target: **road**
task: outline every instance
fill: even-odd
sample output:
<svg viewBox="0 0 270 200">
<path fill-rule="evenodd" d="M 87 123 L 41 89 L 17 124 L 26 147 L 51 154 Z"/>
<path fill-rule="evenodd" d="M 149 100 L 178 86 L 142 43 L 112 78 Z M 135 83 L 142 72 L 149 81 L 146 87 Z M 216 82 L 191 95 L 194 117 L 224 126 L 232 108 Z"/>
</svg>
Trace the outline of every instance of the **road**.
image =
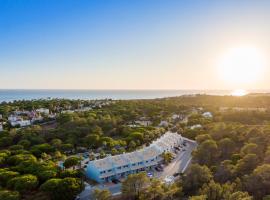
<svg viewBox="0 0 270 200">
<path fill-rule="evenodd" d="M 188 166 L 191 161 L 192 157 L 191 154 L 194 149 L 195 147 L 196 149 L 197 144 L 191 141 L 187 140 L 185 140 L 187 145 L 186 145 L 185 149 L 187 150 L 180 152 L 182 153 L 177 154 L 177 156 L 169 165 L 165 166 L 163 171 L 161 173 L 157 173 L 157 177 L 161 179 L 163 179 L 167 176 L 172 176 L 176 173 L 180 173 L 178 172 L 184 173 Z"/>
<path fill-rule="evenodd" d="M 172 176 L 176 173 L 180 173 L 178 172 L 184 173 L 190 163 L 192 158 L 191 154 L 194 149 L 195 149 L 197 145 L 194 141 L 184 138 L 184 140 L 187 144 L 185 148 L 186 150 L 179 153 L 175 159 L 168 165 L 163 168 L 165 169 L 161 172 L 157 172 L 157 171 L 153 172 L 154 176 L 158 178 L 163 180 L 166 176 Z M 92 195 L 94 190 L 98 188 L 99 189 L 109 189 L 113 195 L 116 195 L 121 193 L 121 183 L 118 184 L 108 183 L 106 185 L 100 184 L 96 186 L 92 186 L 88 185 L 86 186 L 84 191 L 78 196 L 80 196 L 80 200 L 91 200 L 93 195 Z"/>
</svg>

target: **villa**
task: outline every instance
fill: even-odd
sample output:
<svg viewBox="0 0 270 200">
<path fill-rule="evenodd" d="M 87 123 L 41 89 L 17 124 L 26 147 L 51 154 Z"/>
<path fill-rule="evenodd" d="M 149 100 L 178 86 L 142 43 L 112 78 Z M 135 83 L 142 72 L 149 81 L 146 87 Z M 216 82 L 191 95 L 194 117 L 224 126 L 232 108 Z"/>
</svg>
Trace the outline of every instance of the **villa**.
<svg viewBox="0 0 270 200">
<path fill-rule="evenodd" d="M 167 132 L 165 134 L 155 141 L 149 146 L 139 150 L 130 153 L 126 153 L 114 156 L 110 156 L 99 160 L 90 161 L 87 166 L 86 173 L 87 177 L 100 183 L 106 182 L 125 177 L 130 174 L 137 173 L 141 171 L 147 170 L 157 166 L 162 160 L 162 153 L 167 152 L 174 152 L 174 148 L 180 146 L 183 142 L 182 136 L 177 133 Z"/>
<path fill-rule="evenodd" d="M 208 118 L 212 118 L 213 116 L 211 112 L 204 112 L 202 115 L 203 117 Z"/>
<path fill-rule="evenodd" d="M 50 111 L 49 109 L 45 108 L 38 108 L 40 109 L 36 109 L 36 112 L 46 114 L 44 115 L 49 115 Z"/>
</svg>

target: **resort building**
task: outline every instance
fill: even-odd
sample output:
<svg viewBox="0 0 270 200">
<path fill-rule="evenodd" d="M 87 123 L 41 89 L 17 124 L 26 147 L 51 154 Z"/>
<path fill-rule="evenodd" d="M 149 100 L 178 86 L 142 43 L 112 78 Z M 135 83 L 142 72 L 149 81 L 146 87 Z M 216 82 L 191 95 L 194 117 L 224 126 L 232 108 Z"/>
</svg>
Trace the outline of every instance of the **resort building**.
<svg viewBox="0 0 270 200">
<path fill-rule="evenodd" d="M 136 173 L 150 169 L 157 166 L 162 160 L 162 156 L 161 156 L 163 152 L 174 152 L 174 148 L 180 146 L 183 142 L 182 136 L 177 133 L 168 132 L 155 141 L 149 146 L 139 150 L 130 153 L 126 153 L 114 156 L 110 156 L 99 160 L 90 161 L 87 166 L 86 170 L 86 174 L 88 178 L 92 179 L 100 183 L 110 181 L 114 179 L 117 179 L 125 177 L 130 174 Z"/>
<path fill-rule="evenodd" d="M 134 122 L 134 123 L 139 125 L 147 127 L 148 126 L 152 125 L 152 122 L 148 120 L 137 120 L 135 121 Z"/>
<path fill-rule="evenodd" d="M 201 124 L 198 124 L 190 126 L 190 129 L 193 130 L 202 128 L 202 125 Z"/>
<path fill-rule="evenodd" d="M 29 120 L 19 120 L 17 121 L 11 121 L 10 123 L 12 127 L 13 127 L 17 126 L 22 127 L 30 126 L 31 125 L 31 121 Z"/>
<path fill-rule="evenodd" d="M 213 116 L 211 112 L 204 112 L 202 115 L 203 117 L 208 118 L 212 118 Z"/>
<path fill-rule="evenodd" d="M 50 112 L 49 109 L 45 108 L 38 108 L 40 109 L 36 109 L 36 112 L 46 114 L 44 115 L 49 115 Z"/>
</svg>

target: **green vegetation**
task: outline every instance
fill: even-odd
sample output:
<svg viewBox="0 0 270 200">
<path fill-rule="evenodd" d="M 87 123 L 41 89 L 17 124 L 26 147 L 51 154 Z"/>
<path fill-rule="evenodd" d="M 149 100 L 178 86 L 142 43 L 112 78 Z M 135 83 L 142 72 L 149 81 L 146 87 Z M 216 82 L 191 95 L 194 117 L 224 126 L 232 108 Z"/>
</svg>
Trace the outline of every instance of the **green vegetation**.
<svg viewBox="0 0 270 200">
<path fill-rule="evenodd" d="M 147 145 L 160 136 L 167 130 L 177 131 L 185 137 L 196 140 L 199 146 L 193 153 L 193 163 L 174 185 L 166 185 L 155 179 L 150 179 L 144 174 L 131 175 L 123 184 L 123 196 L 127 199 L 193 199 L 203 199 L 212 200 L 222 199 L 229 200 L 244 199 L 264 200 L 269 199 L 270 178 L 270 96 L 253 95 L 244 97 L 222 97 L 202 95 L 192 97 L 179 97 L 163 99 L 147 100 L 114 101 L 101 107 L 97 106 L 86 112 L 61 113 L 61 111 L 69 109 L 78 109 L 81 105 L 89 106 L 94 104 L 90 101 L 78 101 L 54 99 L 50 100 L 20 101 L 0 104 L 0 112 L 3 116 L 2 122 L 7 122 L 6 118 L 10 112 L 17 110 L 30 110 L 43 107 L 57 113 L 57 119 L 53 126 L 43 126 L 37 125 L 20 129 L 16 129 L 5 125 L 5 131 L 0 133 L 0 199 L 39 199 L 43 200 L 58 199 L 73 199 L 83 188 L 83 171 L 80 165 L 81 158 L 78 153 L 90 152 L 90 159 L 94 159 L 93 155 L 98 153 L 100 159 L 108 154 L 113 155 L 135 150 L 143 145 Z M 111 194 L 107 191 L 95 191 L 95 199 L 111 199 Z M 214 117 L 208 118 L 202 116 L 203 111 L 210 111 Z M 137 122 L 146 120 L 152 124 L 144 127 Z M 172 155 L 163 154 L 165 162 L 170 162 Z M 163 120 L 168 122 L 168 127 L 159 127 L 159 123 Z M 201 124 L 202 128 L 191 129 L 190 126 Z M 180 116 L 175 119 L 171 118 L 174 113 Z M 59 161 L 63 162 L 63 168 L 59 167 Z M 220 108 L 227 107 L 225 111 Z M 260 110 L 255 108 L 265 108 Z"/>
<path fill-rule="evenodd" d="M 129 175 L 127 179 L 123 182 L 122 189 L 122 191 L 124 199 L 129 199 L 134 200 L 138 199 L 145 200 L 160 200 L 158 199 L 170 200 L 177 199 L 182 197 L 182 187 L 177 184 L 167 185 L 161 182 L 160 180 L 156 179 L 151 179 L 147 177 L 146 173 L 141 172 L 141 173 Z"/>
</svg>

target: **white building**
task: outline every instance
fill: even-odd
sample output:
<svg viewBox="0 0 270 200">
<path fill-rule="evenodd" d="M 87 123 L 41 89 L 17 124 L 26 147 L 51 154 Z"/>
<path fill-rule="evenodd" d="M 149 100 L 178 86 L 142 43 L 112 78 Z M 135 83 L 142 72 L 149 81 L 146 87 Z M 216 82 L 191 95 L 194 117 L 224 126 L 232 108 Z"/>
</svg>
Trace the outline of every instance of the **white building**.
<svg viewBox="0 0 270 200">
<path fill-rule="evenodd" d="M 31 121 L 29 120 L 20 120 L 16 121 L 12 121 L 10 122 L 11 126 L 15 127 L 15 126 L 19 125 L 21 127 L 30 126 L 31 125 Z"/>
<path fill-rule="evenodd" d="M 8 118 L 8 120 L 10 123 L 15 122 L 22 119 L 21 118 L 21 117 L 14 115 L 10 115 Z"/>
<path fill-rule="evenodd" d="M 169 125 L 170 124 L 166 121 L 161 121 L 159 125 L 161 127 L 168 127 Z"/>
<path fill-rule="evenodd" d="M 194 125 L 193 125 L 189 128 L 193 130 L 196 129 L 202 128 L 202 125 L 198 124 Z"/>
<path fill-rule="evenodd" d="M 45 108 L 38 108 L 40 109 L 36 109 L 36 112 L 44 114 L 49 115 L 50 112 L 49 109 Z"/>
<path fill-rule="evenodd" d="M 180 115 L 174 114 L 173 114 L 171 118 L 174 120 L 181 118 L 180 117 Z"/>
<path fill-rule="evenodd" d="M 148 126 L 152 125 L 152 122 L 148 120 L 136 120 L 135 123 L 136 124 L 143 126 Z"/>
<path fill-rule="evenodd" d="M 61 113 L 66 114 L 71 114 L 75 112 L 74 110 L 64 110 L 62 111 L 61 112 Z"/>
<path fill-rule="evenodd" d="M 57 115 L 54 113 L 51 114 L 50 115 L 49 113 L 48 118 L 53 119 L 55 119 Z"/>
<path fill-rule="evenodd" d="M 204 112 L 202 115 L 203 117 L 208 118 L 212 118 L 213 116 L 211 112 Z"/>
<path fill-rule="evenodd" d="M 43 121 L 44 118 L 41 116 L 36 116 L 31 119 L 31 123 L 39 122 Z"/>
<path fill-rule="evenodd" d="M 176 133 L 168 132 L 162 136 L 151 144 L 151 145 L 140 150 L 135 151 L 130 153 L 126 153 L 114 156 L 110 156 L 99 160 L 90 161 L 87 166 L 86 173 L 87 177 L 94 180 L 98 182 L 105 182 L 110 181 L 114 179 L 124 177 L 130 174 L 137 173 L 149 169 L 158 165 L 162 160 L 162 156 L 161 156 L 163 152 L 173 152 L 175 147 L 179 146 L 183 143 L 183 139 L 181 135 Z"/>
<path fill-rule="evenodd" d="M 93 110 L 92 109 L 92 107 L 88 106 L 90 107 L 82 107 L 78 109 L 73 110 L 76 112 L 85 112 Z"/>
</svg>

